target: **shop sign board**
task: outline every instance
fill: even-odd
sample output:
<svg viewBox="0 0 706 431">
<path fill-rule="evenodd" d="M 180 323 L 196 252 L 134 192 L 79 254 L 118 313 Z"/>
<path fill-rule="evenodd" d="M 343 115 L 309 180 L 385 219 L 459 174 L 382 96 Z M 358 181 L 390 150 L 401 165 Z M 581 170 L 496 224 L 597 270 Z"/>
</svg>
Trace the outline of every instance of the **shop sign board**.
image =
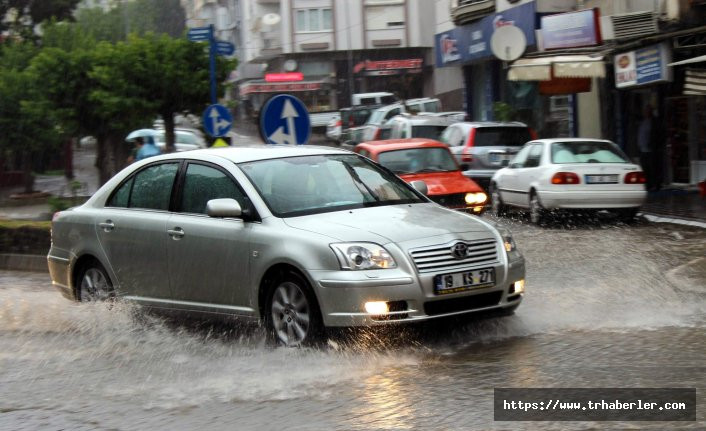
<svg viewBox="0 0 706 431">
<path fill-rule="evenodd" d="M 397 59 L 376 61 L 366 60 L 355 65 L 353 69 L 353 73 L 357 74 L 363 71 L 369 76 L 395 75 L 403 72 L 412 73 L 421 73 L 421 68 L 423 65 L 423 58 L 414 58 L 412 59 Z"/>
<path fill-rule="evenodd" d="M 282 84 L 272 83 L 252 83 L 242 84 L 240 87 L 240 94 L 243 96 L 253 93 L 267 93 L 290 92 L 310 91 L 319 90 L 323 87 L 321 82 L 306 82 L 304 83 L 286 83 Z"/>
<path fill-rule="evenodd" d="M 543 43 L 545 49 L 559 49 L 577 47 L 582 47 L 600 45 L 602 42 L 600 28 L 600 16 L 597 8 L 578 11 L 544 16 L 541 19 L 541 31 Z"/>
<path fill-rule="evenodd" d="M 451 30 L 435 35 L 435 51 L 436 67 L 442 67 L 453 66 L 489 57 L 493 55 L 490 41 L 496 29 L 505 26 L 513 25 L 519 28 L 525 35 L 527 46 L 536 45 L 535 34 L 535 17 L 536 9 L 535 2 L 530 2 L 493 14 L 473 23 L 457 27 Z"/>
<path fill-rule="evenodd" d="M 667 64 L 671 62 L 671 52 L 668 44 L 663 42 L 659 44 L 653 45 L 636 50 L 618 54 L 614 56 L 615 80 L 617 88 L 623 88 L 661 82 L 668 82 L 672 80 L 672 73 Z"/>
</svg>

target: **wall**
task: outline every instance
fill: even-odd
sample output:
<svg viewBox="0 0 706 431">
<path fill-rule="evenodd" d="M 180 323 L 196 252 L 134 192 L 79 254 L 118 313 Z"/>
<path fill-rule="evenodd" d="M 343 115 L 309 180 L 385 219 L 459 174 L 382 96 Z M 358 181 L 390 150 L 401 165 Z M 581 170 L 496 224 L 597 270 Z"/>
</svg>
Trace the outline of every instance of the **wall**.
<svg viewBox="0 0 706 431">
<path fill-rule="evenodd" d="M 440 99 L 444 110 L 463 110 L 464 106 L 464 78 L 462 66 L 456 67 L 438 67 L 434 69 L 433 82 L 433 94 Z M 435 34 L 450 30 L 455 27 L 451 19 L 450 12 L 451 0 L 437 0 L 434 2 L 435 26 Z"/>
<path fill-rule="evenodd" d="M 603 139 L 602 133 L 601 120 L 602 116 L 600 110 L 601 102 L 599 98 L 599 84 L 598 80 L 594 78 L 592 84 L 592 92 L 578 93 L 577 96 L 578 122 L 578 137 L 589 138 Z"/>
</svg>

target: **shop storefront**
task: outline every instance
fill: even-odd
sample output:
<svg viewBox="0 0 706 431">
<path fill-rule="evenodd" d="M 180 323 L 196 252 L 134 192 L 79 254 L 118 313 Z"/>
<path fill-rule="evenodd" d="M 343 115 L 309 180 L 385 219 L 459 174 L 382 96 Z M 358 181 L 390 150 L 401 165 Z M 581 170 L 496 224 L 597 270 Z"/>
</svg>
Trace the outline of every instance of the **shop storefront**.
<svg viewBox="0 0 706 431">
<path fill-rule="evenodd" d="M 532 112 L 535 107 L 529 92 L 533 91 L 521 86 L 508 85 L 505 77 L 504 68 L 505 64 L 494 56 L 491 49 L 491 41 L 496 30 L 501 27 L 510 26 L 517 27 L 524 36 L 526 48 L 535 46 L 535 2 L 531 2 L 486 17 L 476 22 L 435 35 L 435 61 L 437 67 L 462 67 L 465 84 L 465 104 L 470 115 L 476 121 L 495 120 L 494 105 L 497 101 L 518 99 L 513 106 L 520 116 L 524 112 Z"/>
<path fill-rule="evenodd" d="M 268 99 L 274 95 L 282 93 L 292 94 L 304 102 L 310 112 L 314 113 L 333 110 L 332 105 L 335 101 L 333 97 L 332 85 L 327 78 L 320 79 L 307 79 L 295 82 L 268 82 L 263 79 L 249 81 L 240 85 L 239 90 L 240 98 L 247 107 L 249 117 L 256 118 L 262 106 Z"/>
</svg>

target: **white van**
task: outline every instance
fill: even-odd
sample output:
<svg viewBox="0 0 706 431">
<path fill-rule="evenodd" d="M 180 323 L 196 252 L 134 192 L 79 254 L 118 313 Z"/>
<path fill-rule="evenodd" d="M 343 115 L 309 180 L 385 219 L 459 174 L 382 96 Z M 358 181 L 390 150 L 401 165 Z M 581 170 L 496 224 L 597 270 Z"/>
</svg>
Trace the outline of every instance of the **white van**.
<svg viewBox="0 0 706 431">
<path fill-rule="evenodd" d="M 374 92 L 372 93 L 359 93 L 353 94 L 353 106 L 362 105 L 385 105 L 393 103 L 397 101 L 396 97 L 393 93 L 385 92 Z"/>
</svg>

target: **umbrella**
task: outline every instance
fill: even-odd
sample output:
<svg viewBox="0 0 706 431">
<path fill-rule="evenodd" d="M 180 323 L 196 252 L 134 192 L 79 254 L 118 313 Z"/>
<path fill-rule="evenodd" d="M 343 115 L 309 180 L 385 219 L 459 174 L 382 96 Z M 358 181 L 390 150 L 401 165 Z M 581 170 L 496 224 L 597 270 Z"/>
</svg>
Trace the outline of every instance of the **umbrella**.
<svg viewBox="0 0 706 431">
<path fill-rule="evenodd" d="M 158 134 L 155 130 L 151 129 L 139 129 L 130 133 L 125 139 L 126 141 L 130 141 L 135 139 L 139 137 L 152 137 Z"/>
</svg>

